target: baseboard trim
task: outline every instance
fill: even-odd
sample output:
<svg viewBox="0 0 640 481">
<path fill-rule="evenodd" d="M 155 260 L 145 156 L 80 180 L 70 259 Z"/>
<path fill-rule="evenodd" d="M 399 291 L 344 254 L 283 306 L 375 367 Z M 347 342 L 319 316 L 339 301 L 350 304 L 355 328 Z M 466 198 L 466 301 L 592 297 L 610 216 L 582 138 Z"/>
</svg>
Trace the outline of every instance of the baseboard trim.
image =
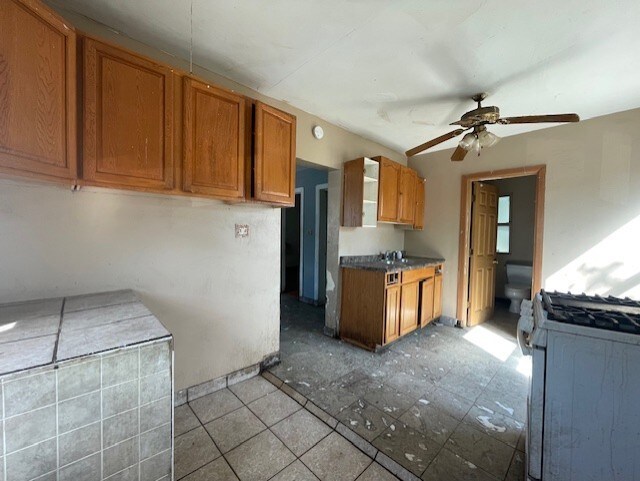
<svg viewBox="0 0 640 481">
<path fill-rule="evenodd" d="M 186 403 L 221 390 L 238 383 L 256 376 L 267 369 L 280 363 L 280 355 L 278 351 L 264 357 L 264 359 L 260 362 L 232 372 L 225 375 L 175 392 L 174 397 L 174 407 L 180 406 Z"/>
</svg>

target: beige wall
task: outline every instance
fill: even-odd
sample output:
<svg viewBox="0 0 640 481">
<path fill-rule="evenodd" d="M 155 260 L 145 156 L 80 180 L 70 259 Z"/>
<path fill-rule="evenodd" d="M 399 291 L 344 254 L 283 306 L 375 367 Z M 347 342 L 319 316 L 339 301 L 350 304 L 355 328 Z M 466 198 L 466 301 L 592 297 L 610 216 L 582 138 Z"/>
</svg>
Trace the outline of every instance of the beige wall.
<svg viewBox="0 0 640 481">
<path fill-rule="evenodd" d="M 486 182 L 496 186 L 500 196 L 511 195 L 510 253 L 497 255 L 498 263 L 496 274 L 495 296 L 499 298 L 505 298 L 504 287 L 507 282 L 506 267 L 506 262 L 525 262 L 532 263 L 533 259 L 535 211 L 535 198 L 536 176 L 530 176 L 519 177 Z"/>
<path fill-rule="evenodd" d="M 460 179 L 463 174 L 538 164 L 547 164 L 543 252 L 543 286 L 548 289 L 640 297 L 640 257 L 637 246 L 640 235 L 640 117 L 640 110 L 632 110 L 569 125 L 565 125 L 505 138 L 493 148 L 483 151 L 480 157 L 469 156 L 461 163 L 449 162 L 451 151 L 441 151 L 412 158 L 409 164 L 427 178 L 426 223 L 424 232 L 410 232 L 406 234 L 406 247 L 410 252 L 441 255 L 446 258 L 443 307 L 445 315 L 455 317 L 457 256 L 460 206 Z M 498 135 L 507 130 L 507 126 L 493 129 Z"/>
<path fill-rule="evenodd" d="M 260 361 L 279 347 L 280 210 L 264 206 L 230 206 L 218 201 L 181 198 L 89 188 L 73 193 L 64 188 L 25 181 L 0 180 L 0 250 L 4 253 L 0 268 L 0 302 L 64 295 L 71 295 L 110 289 L 132 288 L 139 292 L 149 307 L 174 335 L 176 350 L 176 388 L 180 389 L 217 377 Z M 344 161 L 363 155 L 385 155 L 402 161 L 402 155 L 283 103 L 270 99 L 210 72 L 195 68 L 197 75 L 212 82 L 252 96 L 295 114 L 298 120 L 298 158 L 317 164 L 338 169 Z M 179 68 L 188 69 L 187 63 L 120 35 L 88 19 L 63 12 L 69 22 L 81 29 Z M 234 239 L 234 223 L 249 224 L 249 239 Z M 321 123 L 326 133 L 322 142 L 313 139 L 310 127 Z M 334 216 L 337 193 L 335 189 L 329 193 Z M 330 235 L 337 254 L 338 235 Z"/>
</svg>

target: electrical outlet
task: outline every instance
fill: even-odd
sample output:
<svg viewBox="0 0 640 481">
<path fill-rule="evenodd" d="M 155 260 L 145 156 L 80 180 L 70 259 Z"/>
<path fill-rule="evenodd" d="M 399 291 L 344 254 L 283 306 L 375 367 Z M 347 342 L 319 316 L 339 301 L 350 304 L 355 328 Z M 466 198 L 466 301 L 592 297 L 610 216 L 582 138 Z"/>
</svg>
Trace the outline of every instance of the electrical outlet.
<svg viewBox="0 0 640 481">
<path fill-rule="evenodd" d="M 238 238 L 244 238 L 249 236 L 249 225 L 245 224 L 235 224 L 235 237 Z"/>
</svg>

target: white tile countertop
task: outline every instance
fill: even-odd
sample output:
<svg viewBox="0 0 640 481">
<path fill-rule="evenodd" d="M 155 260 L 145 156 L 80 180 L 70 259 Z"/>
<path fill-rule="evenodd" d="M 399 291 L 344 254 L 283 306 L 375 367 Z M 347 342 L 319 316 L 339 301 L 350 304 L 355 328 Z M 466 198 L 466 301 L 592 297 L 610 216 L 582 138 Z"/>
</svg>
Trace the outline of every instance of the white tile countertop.
<svg viewBox="0 0 640 481">
<path fill-rule="evenodd" d="M 171 335 L 155 316 L 145 307 L 132 290 L 117 291 L 62 298 L 27 301 L 0 305 L 0 376 L 37 367 L 51 365 L 71 359 L 170 337 Z"/>
</svg>

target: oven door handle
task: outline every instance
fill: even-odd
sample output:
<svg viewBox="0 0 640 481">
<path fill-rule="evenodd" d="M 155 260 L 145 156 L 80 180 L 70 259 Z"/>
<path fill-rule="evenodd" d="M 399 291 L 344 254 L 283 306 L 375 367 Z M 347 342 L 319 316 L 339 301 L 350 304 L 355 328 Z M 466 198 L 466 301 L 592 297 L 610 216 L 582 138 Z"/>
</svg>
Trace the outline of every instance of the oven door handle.
<svg viewBox="0 0 640 481">
<path fill-rule="evenodd" d="M 528 342 L 526 337 L 528 334 L 523 331 L 520 327 L 520 322 L 518 323 L 517 336 L 518 344 L 523 354 L 523 355 L 532 356 L 532 345 Z"/>
<path fill-rule="evenodd" d="M 533 302 L 525 300 L 522 304 L 521 309 L 521 315 L 518 321 L 517 328 L 517 336 L 518 344 L 523 354 L 531 356 L 532 354 L 532 346 L 529 341 L 532 333 L 534 331 L 535 325 L 533 314 Z"/>
</svg>

